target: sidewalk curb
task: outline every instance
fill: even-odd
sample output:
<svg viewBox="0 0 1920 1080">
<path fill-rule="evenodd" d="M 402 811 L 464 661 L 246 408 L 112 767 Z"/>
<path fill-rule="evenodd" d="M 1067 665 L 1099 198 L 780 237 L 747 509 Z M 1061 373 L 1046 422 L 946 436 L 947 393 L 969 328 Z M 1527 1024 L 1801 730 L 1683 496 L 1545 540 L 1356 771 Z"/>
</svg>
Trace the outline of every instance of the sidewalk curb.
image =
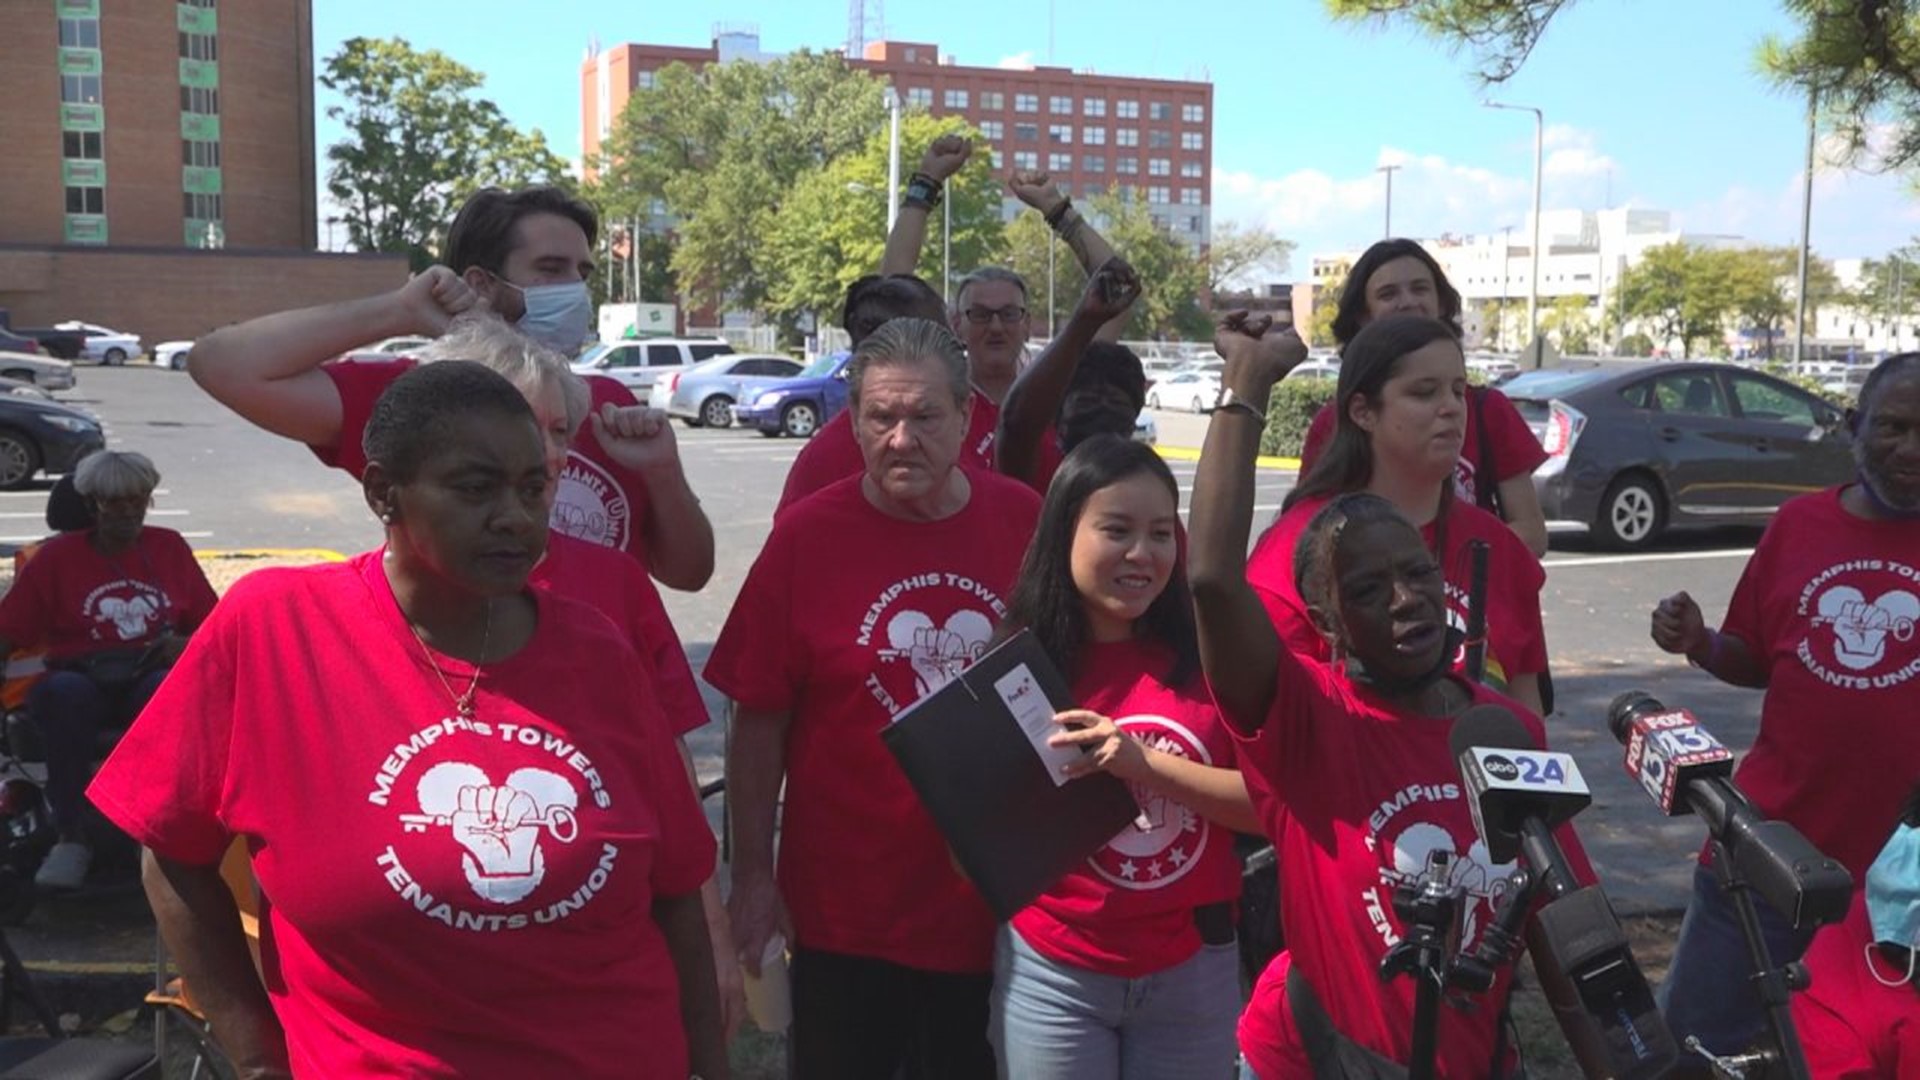
<svg viewBox="0 0 1920 1080">
<path fill-rule="evenodd" d="M 1257 467 L 1263 468 L 1299 472 L 1301 461 L 1295 458 L 1262 455 L 1255 459 Z M 1191 448 L 1162 446 L 1157 445 L 1153 448 L 1164 459 L 1176 461 L 1199 461 L 1202 450 Z"/>
<path fill-rule="evenodd" d="M 349 556 L 339 552 L 323 548 L 246 548 L 242 549 L 204 549 L 195 551 L 196 558 L 209 559 L 299 558 L 309 559 L 316 562 L 345 562 Z"/>
</svg>

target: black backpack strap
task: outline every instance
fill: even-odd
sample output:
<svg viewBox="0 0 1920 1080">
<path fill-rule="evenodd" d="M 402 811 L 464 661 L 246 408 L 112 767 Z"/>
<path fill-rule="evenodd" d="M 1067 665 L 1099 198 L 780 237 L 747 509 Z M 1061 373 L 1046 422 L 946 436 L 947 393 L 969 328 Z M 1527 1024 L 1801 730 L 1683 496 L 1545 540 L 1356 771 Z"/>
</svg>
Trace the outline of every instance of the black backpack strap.
<svg viewBox="0 0 1920 1080">
<path fill-rule="evenodd" d="M 1484 411 L 1485 389 L 1469 388 L 1467 405 L 1476 429 L 1475 468 L 1474 477 L 1476 505 L 1505 521 L 1504 509 L 1499 498 L 1498 487 L 1500 479 L 1497 461 L 1488 437 Z"/>
<path fill-rule="evenodd" d="M 1290 966 L 1286 979 L 1285 993 L 1293 1023 L 1309 1058 L 1316 1080 L 1405 1080 L 1410 1075 L 1407 1068 L 1353 1041 L 1340 1033 L 1297 966 Z"/>
</svg>

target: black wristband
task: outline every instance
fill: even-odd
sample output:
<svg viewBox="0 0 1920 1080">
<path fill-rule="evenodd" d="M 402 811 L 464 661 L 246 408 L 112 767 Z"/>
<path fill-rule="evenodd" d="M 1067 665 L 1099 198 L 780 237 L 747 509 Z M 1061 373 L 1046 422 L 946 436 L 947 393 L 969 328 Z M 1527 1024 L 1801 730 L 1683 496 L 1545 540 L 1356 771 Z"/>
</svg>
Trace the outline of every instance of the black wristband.
<svg viewBox="0 0 1920 1080">
<path fill-rule="evenodd" d="M 914 173 L 910 178 L 902 201 L 903 205 L 920 206 L 930 209 L 938 206 L 942 198 L 943 188 L 941 183 L 924 173 Z"/>
<path fill-rule="evenodd" d="M 1048 214 L 1043 215 L 1043 219 L 1050 229 L 1058 230 L 1067 213 L 1073 209 L 1070 197 L 1063 197 L 1061 204 Z"/>
</svg>

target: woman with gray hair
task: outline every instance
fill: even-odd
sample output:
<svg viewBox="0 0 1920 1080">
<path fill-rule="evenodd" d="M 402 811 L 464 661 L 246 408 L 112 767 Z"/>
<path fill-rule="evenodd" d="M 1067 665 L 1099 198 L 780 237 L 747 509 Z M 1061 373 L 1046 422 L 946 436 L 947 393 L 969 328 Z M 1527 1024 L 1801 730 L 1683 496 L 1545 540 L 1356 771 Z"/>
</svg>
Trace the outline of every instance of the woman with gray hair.
<svg viewBox="0 0 1920 1080">
<path fill-rule="evenodd" d="M 948 682 L 986 649 L 1037 521 L 1039 498 L 1024 483 L 961 464 L 972 394 L 963 347 L 948 328 L 930 320 L 898 317 L 864 338 L 848 367 L 850 414 L 865 468 L 797 502 L 779 515 L 714 647 L 705 677 L 735 702 L 727 768 L 734 848 L 730 905 L 741 962 L 751 973 L 792 943 L 792 1066 L 795 1078 L 994 1076 L 986 1034 L 995 924 L 987 905 L 950 864 L 943 838 L 879 736 L 904 708 Z M 774 848 L 775 809 L 783 779 L 786 789 L 777 865 Z"/>
<path fill-rule="evenodd" d="M 82 828 L 83 793 L 104 734 L 122 732 L 156 690 L 190 634 L 210 613 L 217 598 L 184 538 L 173 530 L 146 525 L 144 519 L 160 479 L 154 464 L 143 454 L 101 450 L 82 460 L 75 473 L 75 488 L 92 508 L 93 526 L 54 537 L 28 562 L 0 604 L 0 659 L 17 649 L 45 648 L 48 672 L 29 692 L 28 710 L 44 744 L 48 774 L 47 796 L 60 837 L 36 875 L 36 884 L 51 889 L 77 889 L 85 880 L 92 856 Z"/>
</svg>

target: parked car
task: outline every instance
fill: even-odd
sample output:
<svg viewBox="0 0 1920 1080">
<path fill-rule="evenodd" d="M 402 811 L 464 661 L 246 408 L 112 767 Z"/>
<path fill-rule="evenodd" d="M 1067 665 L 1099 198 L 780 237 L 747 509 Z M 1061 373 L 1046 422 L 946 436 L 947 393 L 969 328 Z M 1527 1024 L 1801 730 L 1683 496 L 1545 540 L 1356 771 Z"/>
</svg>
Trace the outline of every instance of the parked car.
<svg viewBox="0 0 1920 1080">
<path fill-rule="evenodd" d="M 72 362 L 22 352 L 0 351 L 0 377 L 29 382 L 45 390 L 59 390 L 72 388 L 77 382 Z"/>
<path fill-rule="evenodd" d="M 8 352 L 27 355 L 34 355 L 41 352 L 41 348 L 37 340 L 0 328 L 0 352 Z"/>
<path fill-rule="evenodd" d="M 1175 373 L 1154 384 L 1147 392 L 1146 402 L 1148 409 L 1183 408 L 1196 413 L 1207 411 L 1216 404 L 1222 391 L 1218 372 L 1188 369 Z"/>
<path fill-rule="evenodd" d="M 664 375 L 655 382 L 653 397 L 656 404 L 662 404 L 667 415 L 681 419 L 690 427 L 729 427 L 733 422 L 732 409 L 735 404 L 784 381 L 800 375 L 805 369 L 804 365 L 788 356 L 733 354 L 713 357 L 681 370 Z"/>
<path fill-rule="evenodd" d="M 1330 360 L 1310 358 L 1288 372 L 1286 378 L 1317 379 L 1337 380 L 1340 370 L 1340 364 L 1337 359 Z"/>
<path fill-rule="evenodd" d="M 1157 422 L 1151 413 L 1143 409 L 1136 417 L 1133 436 L 1133 440 L 1148 445 L 1156 445 L 1158 436 Z"/>
<path fill-rule="evenodd" d="M 1476 372 L 1482 375 L 1491 383 L 1498 383 L 1518 375 L 1521 371 L 1519 364 L 1509 357 L 1485 354 L 1469 354 L 1466 358 L 1466 363 L 1470 372 Z"/>
<path fill-rule="evenodd" d="M 0 349 L 29 353 L 42 353 L 58 359 L 75 360 L 83 354 L 86 338 L 81 332 L 49 328 L 16 327 L 11 323 L 10 311 L 0 307 Z"/>
<path fill-rule="evenodd" d="M 143 353 L 140 336 L 117 331 L 99 325 L 76 321 L 56 323 L 55 329 L 84 334 L 83 355 L 86 359 L 110 365 L 119 365 Z"/>
<path fill-rule="evenodd" d="M 411 359 L 414 353 L 429 343 L 432 339 L 418 336 L 399 336 L 383 339 L 371 345 L 342 354 L 338 359 L 352 361 L 371 361 Z"/>
<path fill-rule="evenodd" d="M 152 351 L 152 361 L 155 366 L 173 370 L 185 370 L 194 341 L 189 340 L 184 341 L 168 341 L 155 346 Z"/>
<path fill-rule="evenodd" d="M 29 398 L 34 400 L 47 401 L 54 400 L 48 392 L 30 382 L 9 378 L 0 377 L 0 395 L 9 395 Z"/>
<path fill-rule="evenodd" d="M 1850 401 L 1857 399 L 1869 373 L 1873 370 L 1871 365 L 1852 365 L 1835 375 L 1823 379 L 1820 384 L 1822 389 Z"/>
<path fill-rule="evenodd" d="M 88 413 L 65 404 L 18 394 L 0 394 L 0 489 L 22 488 L 41 472 L 52 475 L 70 472 L 85 455 L 105 447 L 104 432 L 98 420 Z"/>
<path fill-rule="evenodd" d="M 768 437 L 786 435 L 798 438 L 808 438 L 847 405 L 848 393 L 844 372 L 852 353 L 840 352 L 819 357 L 800 374 L 763 389 L 734 406 L 732 420 L 742 426 L 755 428 Z"/>
<path fill-rule="evenodd" d="M 650 405 L 653 385 L 661 375 L 680 370 L 715 356 L 731 354 L 735 351 L 727 341 L 716 339 L 647 338 L 604 342 L 593 346 L 573 363 L 573 369 L 581 375 L 604 375 L 615 379 L 630 389 L 641 403 Z"/>
<path fill-rule="evenodd" d="M 1818 397 L 1773 376 L 1724 364 L 1699 362 L 1598 361 L 1522 373 L 1501 387 L 1540 439 L 1549 457 L 1533 476 L 1546 519 L 1586 523 L 1599 543 L 1615 549 L 1641 549 L 1674 524 L 1764 523 L 1787 498 L 1842 482 L 1855 471 L 1842 413 Z"/>
</svg>

